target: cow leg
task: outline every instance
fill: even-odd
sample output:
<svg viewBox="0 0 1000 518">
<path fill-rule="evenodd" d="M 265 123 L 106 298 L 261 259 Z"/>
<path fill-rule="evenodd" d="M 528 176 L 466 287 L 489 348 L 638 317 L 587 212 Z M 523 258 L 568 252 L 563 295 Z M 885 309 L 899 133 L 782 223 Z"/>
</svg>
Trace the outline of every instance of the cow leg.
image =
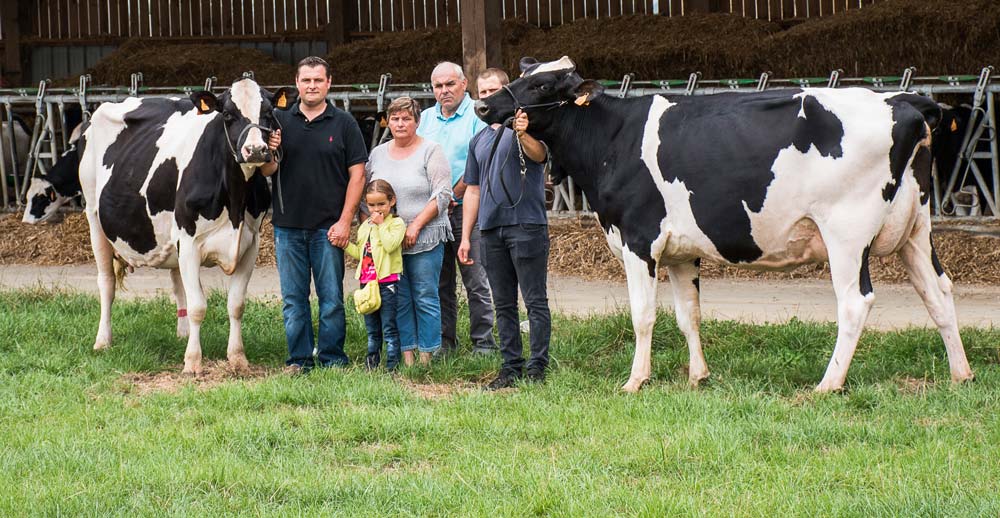
<svg viewBox="0 0 1000 518">
<path fill-rule="evenodd" d="M 824 377 L 815 390 L 819 392 L 830 392 L 842 389 L 853 356 L 874 299 L 874 295 L 870 279 L 868 264 L 869 249 L 867 244 L 859 246 L 853 243 L 846 243 L 842 240 L 827 239 L 832 280 L 837 299 L 838 313 L 838 334 L 834 351 Z"/>
<path fill-rule="evenodd" d="M 931 317 L 937 326 L 946 348 L 952 380 L 956 382 L 971 380 L 974 376 L 968 362 L 959 332 L 952 290 L 952 283 L 938 261 L 930 239 L 929 221 L 923 224 L 918 223 L 913 233 L 897 254 L 903 263 L 912 284 L 923 301 Z"/>
<path fill-rule="evenodd" d="M 98 272 L 97 278 L 100 300 L 100 322 L 94 345 L 94 350 L 102 350 L 108 348 L 112 343 L 111 310 L 115 295 L 115 276 L 113 264 L 114 250 L 103 231 L 100 225 L 98 214 L 87 211 L 87 217 L 89 222 L 91 243 Z"/>
<path fill-rule="evenodd" d="M 227 355 L 230 369 L 239 372 L 244 373 L 249 371 L 249 364 L 245 355 L 241 325 L 245 304 L 247 288 L 257 259 L 259 246 L 259 238 L 255 236 L 251 246 L 241 257 L 230 280 L 227 305 L 230 325 Z"/>
<path fill-rule="evenodd" d="M 686 338 L 689 350 L 689 382 L 692 387 L 697 387 L 700 381 L 709 377 L 709 372 L 704 357 L 700 337 L 700 285 L 699 275 L 700 259 L 690 263 L 668 266 L 668 272 L 674 300 L 675 313 L 678 326 Z"/>
<path fill-rule="evenodd" d="M 179 269 L 175 268 L 170 270 L 173 292 L 175 298 L 177 310 L 177 318 L 176 333 L 177 337 L 183 339 L 189 337 L 189 329 L 186 305 L 186 300 L 183 283 Z"/>
<path fill-rule="evenodd" d="M 189 326 L 189 333 L 187 346 L 184 357 L 183 374 L 200 375 L 202 370 L 202 354 L 200 342 L 200 328 L 207 311 L 207 304 L 200 279 L 201 258 L 197 247 L 192 240 L 181 240 L 178 257 L 180 274 L 182 279 L 186 300 L 188 304 L 187 315 Z"/>
<path fill-rule="evenodd" d="M 651 371 L 651 348 L 652 334 L 656 318 L 656 275 L 650 275 L 648 264 L 626 247 L 621 251 L 627 278 L 631 312 L 635 336 L 636 346 L 630 378 L 622 388 L 625 392 L 635 393 L 640 389 L 644 382 L 649 379 Z"/>
</svg>

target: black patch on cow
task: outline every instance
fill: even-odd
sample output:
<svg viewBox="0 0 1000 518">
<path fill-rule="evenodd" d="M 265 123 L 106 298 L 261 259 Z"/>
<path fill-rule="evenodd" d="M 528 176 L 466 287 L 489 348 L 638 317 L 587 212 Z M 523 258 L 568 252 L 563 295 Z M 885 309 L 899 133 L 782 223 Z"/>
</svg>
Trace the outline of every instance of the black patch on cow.
<svg viewBox="0 0 1000 518">
<path fill-rule="evenodd" d="M 772 167 L 780 151 L 793 146 L 800 152 L 806 152 L 814 146 L 823 156 L 837 158 L 842 156 L 843 125 L 837 117 L 826 109 L 812 96 L 796 97 L 802 90 L 784 90 L 754 94 L 722 94 L 711 96 L 674 98 L 676 105 L 667 109 L 660 122 L 658 161 L 666 182 L 683 181 L 690 194 L 689 200 L 696 222 L 726 260 L 732 263 L 751 263 L 762 257 L 762 251 L 752 237 L 750 218 L 746 211 L 760 212 L 773 177 Z M 801 109 L 806 118 L 798 117 Z"/>
<path fill-rule="evenodd" d="M 936 248 L 933 243 L 933 239 L 931 239 L 931 256 L 932 264 L 936 273 L 940 277 L 945 275 L 945 271 L 942 265 L 936 252 Z"/>
<path fill-rule="evenodd" d="M 79 167 L 80 155 L 78 147 L 74 146 L 65 152 L 63 154 L 49 172 L 43 178 L 51 183 L 59 195 L 70 197 L 81 193 L 81 187 L 79 177 Z"/>
<path fill-rule="evenodd" d="M 932 153 L 926 146 L 922 146 L 917 149 L 912 162 L 912 169 L 920 190 L 920 201 L 921 205 L 927 204 L 932 190 Z"/>
<path fill-rule="evenodd" d="M 859 276 L 860 292 L 863 297 L 873 292 L 873 288 L 870 276 L 869 263 L 870 245 L 865 247 L 862 255 L 861 262 L 860 272 Z"/>
<path fill-rule="evenodd" d="M 151 178 L 146 192 L 146 196 L 148 201 L 149 213 L 155 215 L 163 211 L 172 211 L 174 208 L 176 195 L 178 174 L 179 174 L 176 158 L 171 157 L 160 164 L 154 172 Z"/>
<path fill-rule="evenodd" d="M 882 196 L 885 201 L 892 201 L 900 185 L 907 165 L 914 152 L 915 147 L 927 136 L 927 129 L 924 116 L 909 101 L 908 97 L 894 97 L 885 100 L 892 108 L 893 125 L 892 130 L 892 144 L 889 155 L 890 163 L 891 180 L 884 186 Z"/>
<path fill-rule="evenodd" d="M 102 228 L 110 241 L 123 240 L 136 252 L 145 255 L 157 246 L 154 231 L 146 206 L 146 201 L 140 191 L 151 169 L 157 150 L 156 142 L 163 133 L 165 121 L 173 114 L 193 109 L 193 105 L 188 101 L 173 101 L 162 99 L 145 99 L 139 106 L 124 116 L 125 127 L 110 146 L 106 149 L 102 159 L 104 166 L 112 168 L 112 172 L 109 180 L 100 193 L 99 216 Z"/>
<path fill-rule="evenodd" d="M 198 217 L 210 220 L 218 219 L 224 209 L 228 210 L 228 217 L 234 230 L 242 223 L 247 212 L 256 218 L 268 210 L 270 203 L 270 196 L 265 178 L 255 173 L 248 182 L 245 178 L 242 171 L 228 150 L 222 116 L 208 124 L 182 177 L 178 188 L 174 215 L 176 223 L 190 235 L 195 235 Z"/>
</svg>

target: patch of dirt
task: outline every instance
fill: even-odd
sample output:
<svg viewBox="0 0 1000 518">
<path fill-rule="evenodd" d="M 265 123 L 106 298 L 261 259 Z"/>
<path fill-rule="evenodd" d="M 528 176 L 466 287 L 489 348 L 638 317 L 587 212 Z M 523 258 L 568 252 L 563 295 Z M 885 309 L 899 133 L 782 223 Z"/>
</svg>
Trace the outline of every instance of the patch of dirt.
<svg viewBox="0 0 1000 518">
<path fill-rule="evenodd" d="M 934 382 L 925 378 L 904 377 L 896 380 L 897 390 L 903 394 L 922 394 L 934 386 Z"/>
<path fill-rule="evenodd" d="M 124 385 L 124 393 L 141 396 L 157 393 L 174 393 L 185 387 L 193 386 L 200 390 L 208 390 L 224 383 L 236 380 L 252 380 L 264 378 L 281 371 L 257 365 L 250 365 L 249 372 L 237 372 L 230 368 L 228 362 L 220 360 L 203 361 L 202 375 L 195 377 L 180 373 L 184 366 L 178 365 L 169 370 L 155 373 L 128 373 L 122 376 L 121 381 Z"/>
<path fill-rule="evenodd" d="M 404 387 L 422 398 L 430 400 L 439 400 L 448 398 L 460 392 L 467 392 L 478 387 L 469 383 L 452 384 L 436 383 L 418 383 L 406 378 L 399 378 L 400 384 Z"/>
<path fill-rule="evenodd" d="M 93 263 L 86 217 L 81 213 L 67 213 L 62 223 L 35 225 L 21 223 L 19 214 L 0 217 L 0 264 L 31 264 L 44 266 Z M 624 268 L 607 247 L 604 235 L 595 217 L 552 218 L 550 222 L 551 245 L 548 270 L 554 274 L 575 276 L 590 280 L 625 281 Z M 986 226 L 972 227 L 965 224 L 936 224 L 933 236 L 939 258 L 953 281 L 968 284 L 1000 285 L 1000 222 L 994 221 Z M 806 265 L 790 272 L 761 272 L 703 261 L 701 271 L 704 278 L 747 279 L 830 279 L 829 265 Z M 895 255 L 871 260 L 872 281 L 886 283 L 907 283 L 907 276 L 899 259 Z M 273 226 L 265 219 L 261 234 L 261 249 L 257 264 L 261 266 L 275 266 Z M 349 260 L 347 268 L 351 272 L 356 262 Z M 666 270 L 660 270 L 660 278 L 666 280 Z"/>
</svg>

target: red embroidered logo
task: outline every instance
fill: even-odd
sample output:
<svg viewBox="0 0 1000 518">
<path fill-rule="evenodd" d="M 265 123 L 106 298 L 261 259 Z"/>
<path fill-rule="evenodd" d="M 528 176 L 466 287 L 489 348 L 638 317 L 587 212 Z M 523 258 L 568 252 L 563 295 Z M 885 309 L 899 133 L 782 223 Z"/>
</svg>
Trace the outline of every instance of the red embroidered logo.
<svg viewBox="0 0 1000 518">
<path fill-rule="evenodd" d="M 331 136 L 333 135 L 329 136 L 329 142 L 332 143 L 333 141 L 333 137 Z"/>
</svg>

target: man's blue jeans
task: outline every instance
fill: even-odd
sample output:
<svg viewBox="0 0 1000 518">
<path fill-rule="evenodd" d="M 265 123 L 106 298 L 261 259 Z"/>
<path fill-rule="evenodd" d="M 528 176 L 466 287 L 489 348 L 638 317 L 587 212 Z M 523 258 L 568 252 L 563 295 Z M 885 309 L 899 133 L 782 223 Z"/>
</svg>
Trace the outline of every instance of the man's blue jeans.
<svg viewBox="0 0 1000 518">
<path fill-rule="evenodd" d="M 402 351 L 417 349 L 421 352 L 435 352 L 441 345 L 441 313 L 438 286 L 444 250 L 444 245 L 440 244 L 426 252 L 403 255 L 403 273 L 400 278 L 397 305 L 397 321 L 399 329 Z"/>
<path fill-rule="evenodd" d="M 385 342 L 387 351 L 386 370 L 394 370 L 398 365 L 401 358 L 400 339 L 397 324 L 397 303 L 398 281 L 379 284 L 381 303 L 379 310 L 364 316 L 368 337 L 367 361 L 370 368 L 375 367 L 380 363 L 380 359 L 383 341 Z"/>
<path fill-rule="evenodd" d="M 295 364 L 308 368 L 314 365 L 313 351 L 314 337 L 309 298 L 310 292 L 310 276 L 314 282 L 319 303 L 318 355 L 316 360 L 320 366 L 346 365 L 349 361 L 344 351 L 346 325 L 343 301 L 343 287 L 344 265 L 343 250 L 334 246 L 327 240 L 326 229 L 309 230 L 274 226 L 276 255 L 283 305 L 283 315 L 289 354 L 286 364 Z"/>
</svg>

